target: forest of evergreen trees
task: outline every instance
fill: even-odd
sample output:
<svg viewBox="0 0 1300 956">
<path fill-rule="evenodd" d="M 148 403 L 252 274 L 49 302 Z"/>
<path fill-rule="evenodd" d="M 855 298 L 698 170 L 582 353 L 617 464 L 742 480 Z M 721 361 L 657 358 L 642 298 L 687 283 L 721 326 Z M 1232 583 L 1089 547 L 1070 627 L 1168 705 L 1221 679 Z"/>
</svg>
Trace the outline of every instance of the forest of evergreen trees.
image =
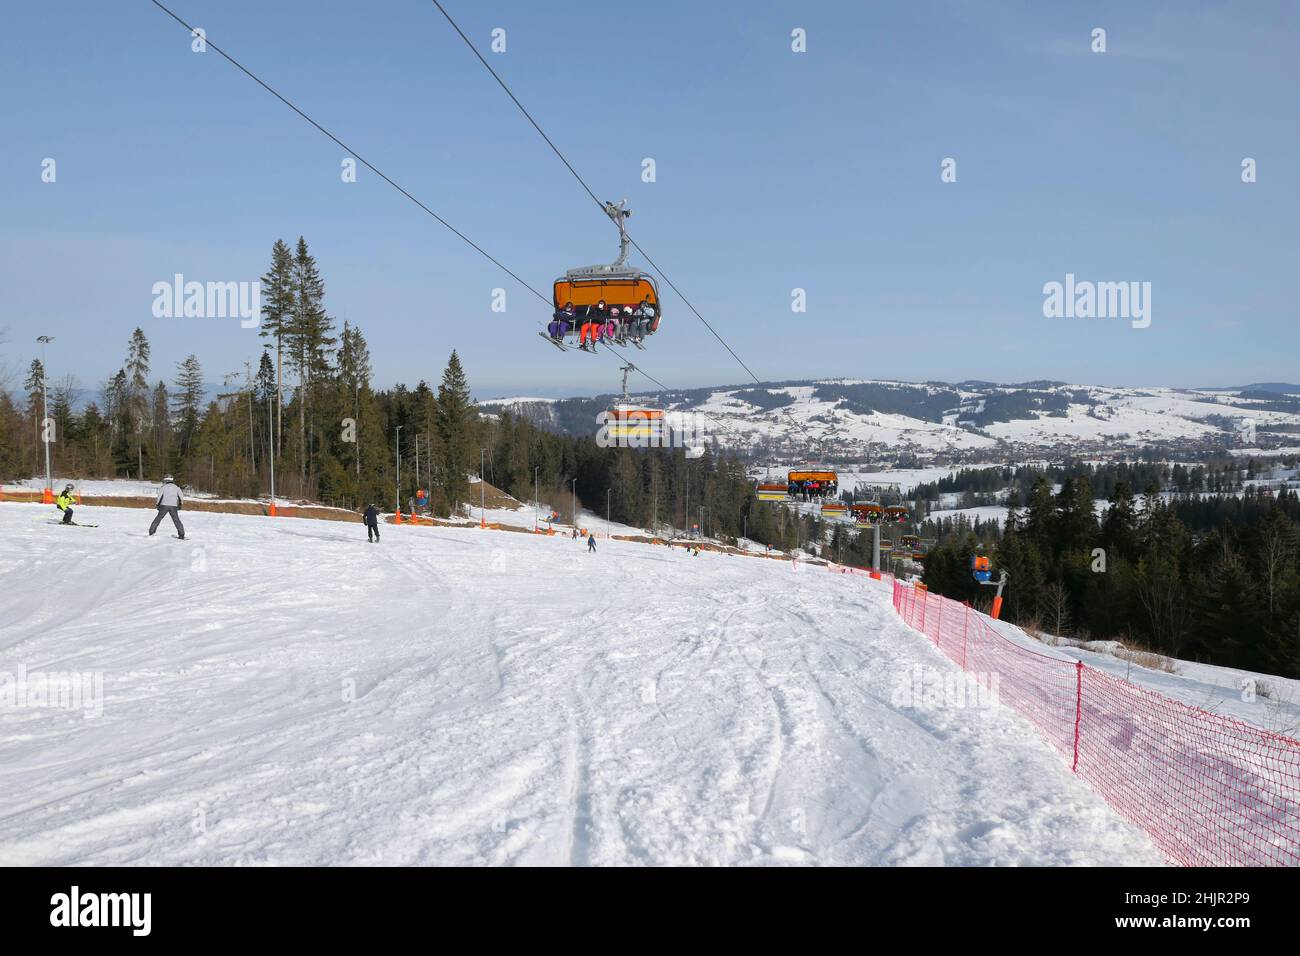
<svg viewBox="0 0 1300 956">
<path fill-rule="evenodd" d="M 1248 488 L 1239 495 L 1218 497 L 1185 496 L 1163 497 L 1154 483 L 1147 486 L 1139 502 L 1128 482 L 1118 481 L 1109 496 L 1110 506 L 1099 521 L 1094 509 L 1094 491 L 1087 477 L 1067 478 L 1055 495 L 1047 477 L 1040 474 L 1029 493 L 1026 508 L 1012 510 L 1002 532 L 989 526 L 948 528 L 925 561 L 924 582 L 936 592 L 981 606 L 988 604 L 991 594 L 972 580 L 969 559 L 982 547 L 1010 577 L 1005 595 L 1004 618 L 1058 635 L 1087 639 L 1116 639 L 1170 656 L 1300 678 L 1300 497 L 1293 491 L 1268 492 Z"/>
<path fill-rule="evenodd" d="M 1122 482 L 1132 488 L 1145 488 L 1153 483 L 1163 489 L 1184 493 L 1226 493 L 1238 491 L 1243 487 L 1243 480 L 1255 477 L 1256 462 L 1250 458 L 1243 462 L 1225 454 L 1204 462 L 1189 465 L 1164 461 L 1091 462 L 1073 459 L 1044 466 L 1020 465 L 1013 467 L 971 467 L 956 469 L 946 477 L 918 484 L 913 491 L 915 497 L 928 501 L 938 501 L 943 494 L 958 493 L 969 494 L 978 499 L 1009 491 L 1012 504 L 1023 504 L 1030 490 L 1041 477 L 1057 485 L 1066 480 L 1086 477 L 1098 498 L 1109 498 L 1118 484 Z"/>
</svg>

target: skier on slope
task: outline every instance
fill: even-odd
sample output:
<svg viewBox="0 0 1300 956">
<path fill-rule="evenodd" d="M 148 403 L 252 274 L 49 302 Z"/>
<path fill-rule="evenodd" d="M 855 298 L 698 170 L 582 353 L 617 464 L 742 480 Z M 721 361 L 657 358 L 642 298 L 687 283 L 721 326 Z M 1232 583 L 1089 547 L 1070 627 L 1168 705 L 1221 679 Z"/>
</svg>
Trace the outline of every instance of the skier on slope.
<svg viewBox="0 0 1300 956">
<path fill-rule="evenodd" d="M 363 514 L 363 521 L 367 528 L 368 541 L 372 543 L 377 543 L 380 537 L 380 533 L 378 523 L 379 512 L 373 503 L 370 503 Z"/>
<path fill-rule="evenodd" d="M 56 507 L 63 512 L 63 518 L 61 523 L 65 525 L 70 525 L 74 524 L 73 517 L 74 489 L 74 485 L 69 482 L 55 500 Z"/>
<path fill-rule="evenodd" d="M 170 515 L 176 529 L 178 538 L 184 541 L 185 531 L 179 517 L 179 511 L 183 504 L 183 496 L 181 490 L 174 482 L 173 476 L 169 474 L 164 476 L 164 483 L 160 491 L 156 505 L 157 513 L 151 524 L 148 532 L 150 536 L 154 535 L 164 515 Z"/>
<path fill-rule="evenodd" d="M 588 538 L 588 544 L 589 552 L 596 552 L 596 542 L 593 533 Z"/>
</svg>

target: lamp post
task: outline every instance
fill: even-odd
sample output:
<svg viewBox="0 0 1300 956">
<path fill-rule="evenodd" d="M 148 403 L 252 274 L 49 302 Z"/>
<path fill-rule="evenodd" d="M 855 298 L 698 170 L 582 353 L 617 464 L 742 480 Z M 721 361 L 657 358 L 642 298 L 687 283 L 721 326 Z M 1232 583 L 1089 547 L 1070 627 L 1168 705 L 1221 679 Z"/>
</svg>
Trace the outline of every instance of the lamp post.
<svg viewBox="0 0 1300 956">
<path fill-rule="evenodd" d="M 43 503 L 50 503 L 52 499 L 52 484 L 49 443 L 50 436 L 49 429 L 47 386 L 48 373 L 46 363 L 46 346 L 53 340 L 53 336 L 42 335 L 36 339 L 42 346 L 42 401 L 43 405 L 42 430 L 42 437 L 44 448 L 45 472 L 45 485 L 43 491 Z"/>
<path fill-rule="evenodd" d="M 541 466 L 535 466 L 534 473 L 535 494 L 534 498 L 535 510 L 535 532 L 539 530 L 539 510 L 540 506 L 539 495 L 538 474 Z"/>
<path fill-rule="evenodd" d="M 607 540 L 611 539 L 610 519 L 611 509 L 610 504 L 612 489 L 607 489 Z"/>
<path fill-rule="evenodd" d="M 397 425 L 396 430 L 396 503 L 395 514 L 400 517 L 400 432 L 403 426 Z"/>
<path fill-rule="evenodd" d="M 570 480 L 572 488 L 572 519 L 575 530 L 577 529 L 578 523 L 578 514 L 576 502 L 576 486 L 577 476 Z"/>
<path fill-rule="evenodd" d="M 276 517 L 275 472 L 275 427 L 274 404 L 272 400 L 272 392 L 268 390 L 267 398 L 268 406 L 269 463 L 270 467 L 270 499 L 269 516 Z"/>
<path fill-rule="evenodd" d="M 481 526 L 482 530 L 486 528 L 485 509 L 485 479 L 484 475 L 485 453 L 485 448 L 481 446 L 480 476 L 480 481 L 481 503 L 480 508 Z"/>
</svg>

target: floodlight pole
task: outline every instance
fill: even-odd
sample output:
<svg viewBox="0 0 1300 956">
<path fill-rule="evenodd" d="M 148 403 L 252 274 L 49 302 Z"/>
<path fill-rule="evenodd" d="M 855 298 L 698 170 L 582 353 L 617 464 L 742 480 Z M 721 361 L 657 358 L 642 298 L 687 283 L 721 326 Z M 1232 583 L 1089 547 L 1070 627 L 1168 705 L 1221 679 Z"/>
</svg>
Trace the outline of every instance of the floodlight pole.
<svg viewBox="0 0 1300 956">
<path fill-rule="evenodd" d="M 270 490 L 270 499 L 269 516 L 276 516 L 275 471 L 275 417 L 273 413 L 274 409 L 271 392 L 268 390 L 268 420 L 269 442 Z"/>
<path fill-rule="evenodd" d="M 396 503 L 395 514 L 400 515 L 400 431 L 404 426 L 396 425 L 396 450 L 395 454 L 396 468 Z"/>
<path fill-rule="evenodd" d="M 43 405 L 42 420 L 42 437 L 44 448 L 45 474 L 44 498 L 48 499 L 52 498 L 52 484 L 49 443 L 49 424 L 47 382 L 48 377 L 46 348 L 49 342 L 53 341 L 53 336 L 42 335 L 36 339 L 42 346 L 42 401 Z"/>
</svg>

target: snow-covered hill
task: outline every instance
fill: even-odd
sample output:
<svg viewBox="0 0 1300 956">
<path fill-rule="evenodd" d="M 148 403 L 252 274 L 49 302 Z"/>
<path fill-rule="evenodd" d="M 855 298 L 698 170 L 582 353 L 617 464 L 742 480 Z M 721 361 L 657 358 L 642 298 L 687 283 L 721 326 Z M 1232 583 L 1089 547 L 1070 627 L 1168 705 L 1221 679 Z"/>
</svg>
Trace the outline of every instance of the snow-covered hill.
<svg viewBox="0 0 1300 956">
<path fill-rule="evenodd" d="M 980 382 L 955 384 L 836 379 L 711 388 L 638 396 L 641 401 L 662 403 L 680 423 L 693 415 L 702 431 L 722 445 L 789 457 L 816 454 L 829 457 L 875 459 L 911 454 L 923 459 L 939 456 L 952 460 L 995 460 L 1011 454 L 1051 453 L 1106 454 L 1150 446 L 1191 449 L 1252 447 L 1266 449 L 1294 443 L 1300 428 L 1300 396 L 1253 389 L 1118 388 L 1049 382 L 1002 385 Z M 566 431 L 594 431 L 594 415 L 608 399 L 506 399 L 486 401 L 489 410 L 507 408 Z"/>
<path fill-rule="evenodd" d="M 146 537 L 146 511 L 85 507 L 77 516 L 100 528 L 52 527 L 48 507 L 0 503 L 0 673 L 25 674 L 30 693 L 14 707 L 17 683 L 0 681 L 0 848 L 1 864 L 380 863 L 1141 864 L 1161 861 L 1146 838 L 1112 813 L 1016 715 L 990 705 L 928 709 L 899 696 L 916 678 L 957 679 L 955 667 L 893 614 L 887 588 L 789 563 L 603 540 L 595 554 L 570 539 L 458 528 L 384 526 L 382 543 L 369 546 L 359 524 L 207 513 L 186 514 L 188 538 Z M 102 714 L 31 698 L 32 683 L 51 671 L 102 679 Z"/>
</svg>

